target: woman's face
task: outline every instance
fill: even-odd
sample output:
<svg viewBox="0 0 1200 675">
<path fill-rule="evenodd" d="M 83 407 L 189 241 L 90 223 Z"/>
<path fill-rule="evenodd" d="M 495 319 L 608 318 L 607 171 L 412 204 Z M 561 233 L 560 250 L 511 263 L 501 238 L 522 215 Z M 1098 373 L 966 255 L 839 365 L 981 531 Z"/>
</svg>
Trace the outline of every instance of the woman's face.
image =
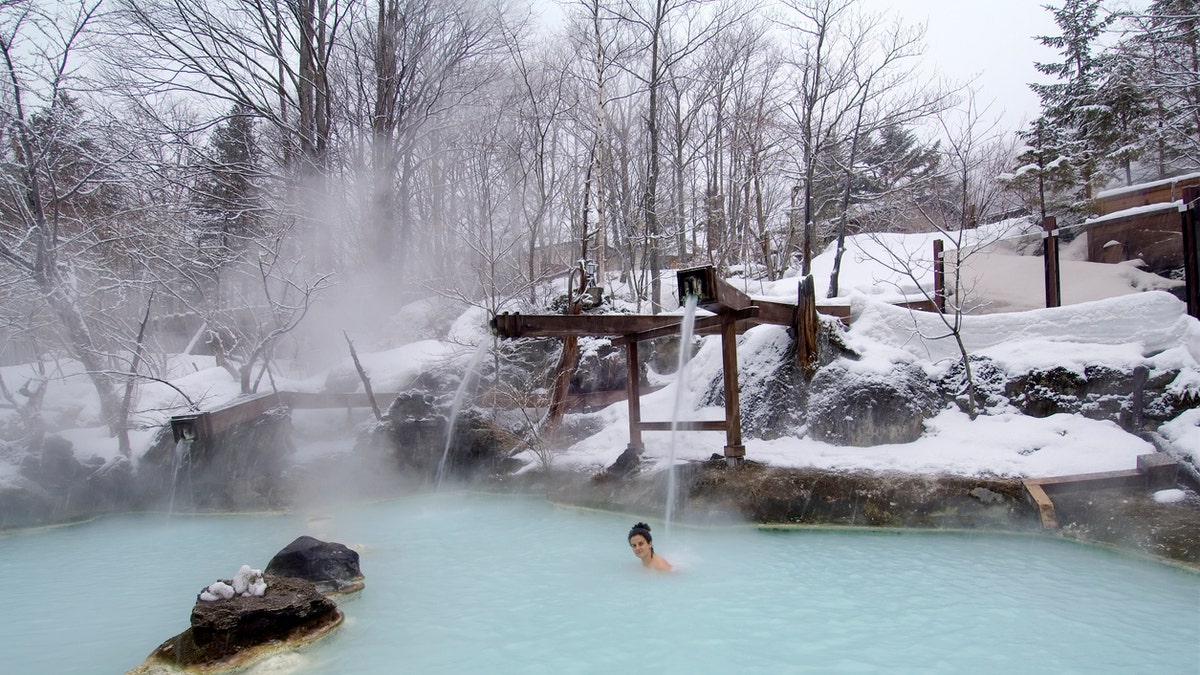
<svg viewBox="0 0 1200 675">
<path fill-rule="evenodd" d="M 652 546 L 642 534 L 636 534 L 629 538 L 629 543 L 633 552 L 639 559 L 646 560 L 652 555 Z"/>
</svg>

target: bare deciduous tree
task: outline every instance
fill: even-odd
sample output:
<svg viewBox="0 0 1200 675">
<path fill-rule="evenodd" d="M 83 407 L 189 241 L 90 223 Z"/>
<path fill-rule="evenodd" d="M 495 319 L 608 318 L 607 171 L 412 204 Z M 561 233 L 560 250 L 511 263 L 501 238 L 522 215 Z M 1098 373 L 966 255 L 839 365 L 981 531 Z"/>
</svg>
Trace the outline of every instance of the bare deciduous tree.
<svg viewBox="0 0 1200 675">
<path fill-rule="evenodd" d="M 948 244 L 944 260 L 946 272 L 945 311 L 935 314 L 944 329 L 943 333 L 921 335 L 926 340 L 951 339 L 957 347 L 963 372 L 963 391 L 959 401 L 973 419 L 977 414 L 977 395 L 970 357 L 963 335 L 963 317 L 978 308 L 970 277 L 962 273 L 970 260 L 1003 235 L 1000 231 L 993 232 L 989 241 L 972 235 L 981 219 L 985 219 L 995 205 L 999 189 L 994 178 L 1004 163 L 1011 160 L 1012 149 L 998 130 L 997 121 L 988 117 L 988 110 L 977 106 L 974 92 L 969 90 L 962 107 L 939 114 L 937 118 L 943 139 L 943 190 L 940 199 L 931 203 L 898 201 L 897 208 L 904 210 L 914 205 L 930 230 L 941 236 Z M 929 306 L 936 305 L 935 289 L 925 282 L 932 274 L 931 265 L 937 264 L 926 251 L 910 251 L 892 242 L 880 242 L 882 253 L 873 257 L 887 269 L 908 280 Z M 914 321 L 919 332 L 922 323 Z"/>
<path fill-rule="evenodd" d="M 789 62 L 794 72 L 794 97 L 785 107 L 798 140 L 796 164 L 802 199 L 800 233 L 790 229 L 786 241 L 786 251 L 793 250 L 796 235 L 800 235 L 801 275 L 810 274 L 816 234 L 816 217 L 819 210 L 817 186 L 821 175 L 820 161 L 828 146 L 836 142 L 841 122 L 853 109 L 854 60 L 845 43 L 854 24 L 856 0 L 785 0 L 786 12 L 780 20 L 781 25 L 793 36 L 794 50 Z M 796 228 L 797 218 L 793 217 L 791 227 Z"/>
<path fill-rule="evenodd" d="M 37 300 L 49 309 L 60 327 L 70 354 L 82 363 L 99 397 L 101 421 L 116 435 L 121 401 L 110 373 L 114 368 L 103 336 L 96 331 L 97 317 L 88 311 L 85 295 L 91 283 L 106 277 L 104 255 L 115 253 L 112 238 L 120 235 L 104 227 L 95 204 L 81 203 L 91 196 L 96 196 L 115 160 L 80 130 L 82 118 L 66 86 L 73 73 L 75 51 L 84 48 L 89 27 L 98 10 L 99 2 L 49 8 L 33 3 L 10 3 L 0 8 L 0 55 L 3 59 L 5 94 L 0 100 L 0 116 L 8 137 L 4 145 L 6 169 L 0 175 L 3 185 L 3 222 L 0 226 L 0 257 L 6 264 L 6 279 L 32 286 Z"/>
</svg>

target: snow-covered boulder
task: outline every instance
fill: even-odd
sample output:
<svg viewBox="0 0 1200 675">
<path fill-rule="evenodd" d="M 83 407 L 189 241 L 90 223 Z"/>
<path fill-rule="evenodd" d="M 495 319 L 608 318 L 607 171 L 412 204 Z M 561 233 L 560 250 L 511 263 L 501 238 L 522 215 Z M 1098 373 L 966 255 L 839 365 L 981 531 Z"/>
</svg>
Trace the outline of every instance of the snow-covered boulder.
<svg viewBox="0 0 1200 675">
<path fill-rule="evenodd" d="M 133 489 L 133 471 L 130 461 L 120 456 L 108 460 L 95 456 L 77 457 L 73 442 L 55 434 L 48 434 L 42 437 L 13 442 L 0 441 L 0 529 L 34 526 L 79 518 L 130 507 Z"/>
<path fill-rule="evenodd" d="M 863 447 L 914 442 L 923 434 L 925 420 L 935 415 L 943 404 L 939 391 L 920 368 L 910 365 L 899 365 L 888 373 L 853 371 L 837 364 L 818 370 L 810 388 L 807 415 L 808 432 L 814 439 L 837 445 Z"/>
</svg>

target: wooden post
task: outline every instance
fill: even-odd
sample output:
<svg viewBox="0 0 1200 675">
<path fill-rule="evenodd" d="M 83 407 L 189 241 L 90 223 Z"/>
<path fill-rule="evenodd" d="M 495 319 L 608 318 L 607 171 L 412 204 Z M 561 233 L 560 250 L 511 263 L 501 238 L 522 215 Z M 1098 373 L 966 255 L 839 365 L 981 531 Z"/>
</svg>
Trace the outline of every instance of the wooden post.
<svg viewBox="0 0 1200 675">
<path fill-rule="evenodd" d="M 579 348 L 577 336 L 569 335 L 563 338 L 562 352 L 556 368 L 547 415 L 547 423 L 552 426 L 560 424 L 566 408 L 567 396 L 570 384 L 570 377 L 577 365 Z M 587 278 L 582 259 L 578 266 L 570 271 L 567 276 L 567 306 L 564 311 L 564 315 L 578 315 L 582 313 L 582 296 L 586 290 Z M 579 275 L 579 285 L 577 289 L 573 284 L 576 271 Z M 586 257 L 586 237 L 583 250 Z"/>
<path fill-rule="evenodd" d="M 640 456 L 644 448 L 640 427 L 638 426 L 641 420 L 640 413 L 640 370 L 638 362 L 638 341 L 631 336 L 626 343 L 627 373 L 627 399 L 629 423 L 629 444 L 628 449 Z"/>
<path fill-rule="evenodd" d="M 556 367 L 547 414 L 547 423 L 553 425 L 561 423 L 567 404 L 570 377 L 574 370 L 578 357 L 579 348 L 577 336 L 565 336 L 563 340 L 562 350 Z"/>
<path fill-rule="evenodd" d="M 1134 368 L 1130 404 L 1132 416 L 1132 426 L 1135 434 L 1141 435 L 1144 430 L 1145 388 L 1148 378 L 1148 371 L 1147 367 L 1140 365 Z"/>
<path fill-rule="evenodd" d="M 1200 187 L 1191 186 L 1183 188 L 1181 208 L 1181 226 L 1183 238 L 1183 254 L 1185 273 L 1185 295 L 1189 315 L 1200 318 L 1200 260 L 1198 254 L 1197 226 L 1200 221 Z"/>
<path fill-rule="evenodd" d="M 798 286 L 798 299 L 794 322 L 795 335 L 797 342 L 797 359 L 806 380 L 811 379 L 815 373 L 818 363 L 818 351 L 817 344 L 818 322 L 816 310 L 815 291 L 815 285 L 812 275 L 806 275 Z"/>
<path fill-rule="evenodd" d="M 945 313 L 946 309 L 946 258 L 943 254 L 945 243 L 940 239 L 933 239 L 933 304 L 937 306 L 937 311 Z"/>
<path fill-rule="evenodd" d="M 742 443 L 737 365 L 737 341 L 736 322 L 732 316 L 727 316 L 722 324 L 722 340 L 723 372 L 727 443 L 724 449 L 726 463 L 731 466 L 740 464 L 745 454 L 745 448 Z"/>
<path fill-rule="evenodd" d="M 1061 287 L 1058 240 L 1056 226 L 1056 218 L 1052 216 L 1046 216 L 1041 223 L 1045 232 L 1044 259 L 1044 271 L 1046 307 L 1061 307 Z"/>
</svg>

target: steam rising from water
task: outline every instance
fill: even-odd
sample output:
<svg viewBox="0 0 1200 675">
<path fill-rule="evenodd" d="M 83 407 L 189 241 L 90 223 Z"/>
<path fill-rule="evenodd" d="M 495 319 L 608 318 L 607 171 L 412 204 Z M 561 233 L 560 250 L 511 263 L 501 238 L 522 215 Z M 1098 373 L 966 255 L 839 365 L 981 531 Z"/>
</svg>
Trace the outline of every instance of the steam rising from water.
<svg viewBox="0 0 1200 675">
<path fill-rule="evenodd" d="M 358 408 L 350 410 L 292 410 L 293 432 L 297 448 L 290 471 L 293 475 L 291 503 L 300 511 L 315 509 L 323 512 L 330 504 L 394 497 L 418 486 L 398 470 L 391 449 L 379 443 L 356 441 L 356 432 L 376 423 L 368 409 Z"/>
</svg>

